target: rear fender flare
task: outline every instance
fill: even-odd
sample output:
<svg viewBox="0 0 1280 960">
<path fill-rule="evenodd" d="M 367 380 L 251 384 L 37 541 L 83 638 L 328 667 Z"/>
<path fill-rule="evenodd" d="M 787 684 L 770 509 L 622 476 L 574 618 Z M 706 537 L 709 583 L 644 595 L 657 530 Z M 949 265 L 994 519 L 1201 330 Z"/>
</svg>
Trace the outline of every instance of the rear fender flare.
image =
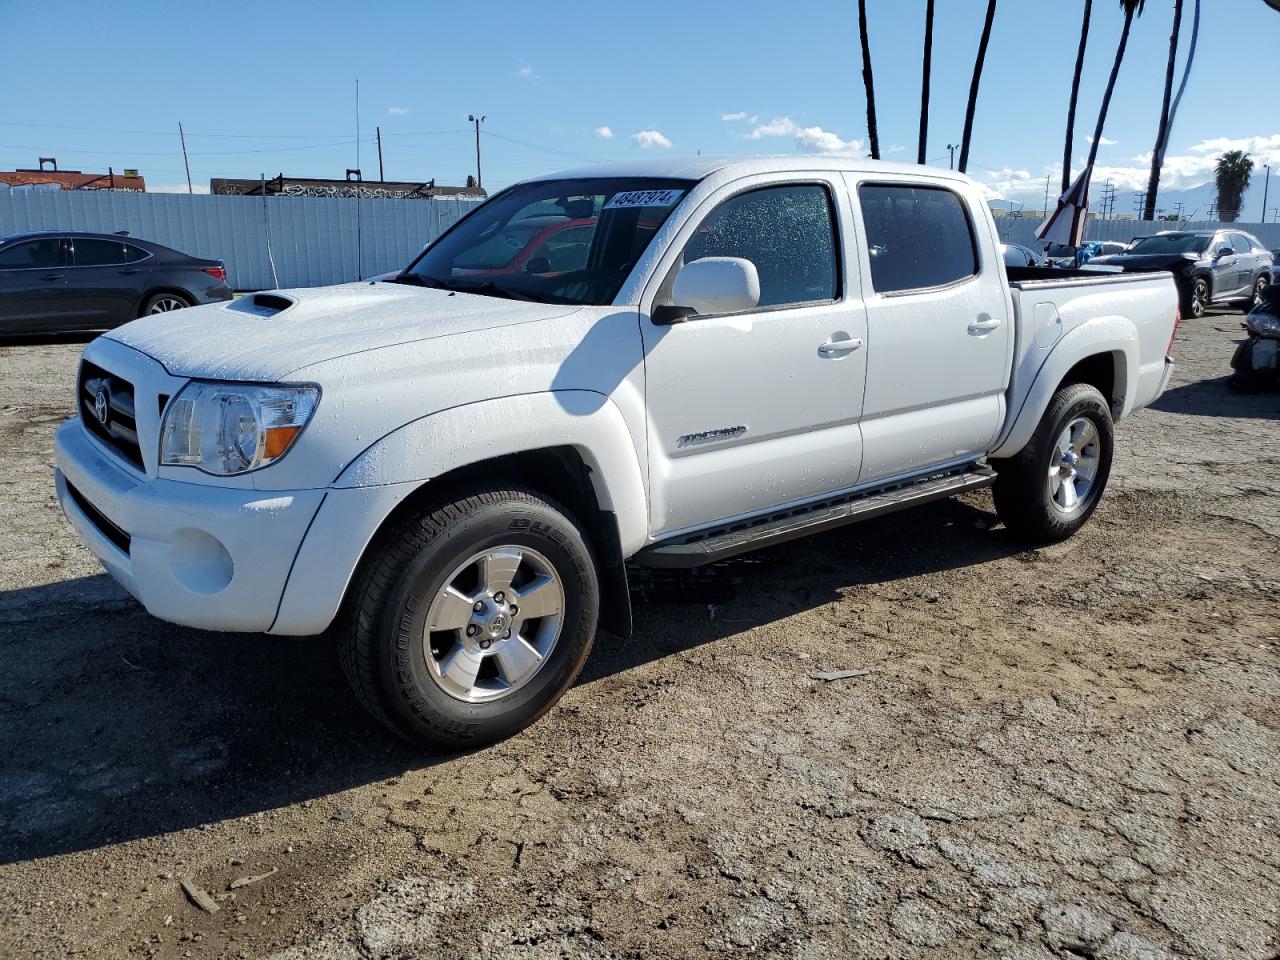
<svg viewBox="0 0 1280 960">
<path fill-rule="evenodd" d="M 1133 409 L 1137 391 L 1136 373 L 1139 361 L 1139 338 L 1137 329 L 1131 320 L 1122 316 L 1107 316 L 1089 319 L 1064 335 L 1042 364 L 1009 427 L 990 454 L 991 458 L 1008 458 L 1021 450 L 1030 439 L 1052 398 L 1069 372 L 1081 361 L 1099 354 L 1111 354 L 1114 364 L 1114 396 L 1107 398 L 1119 418 Z"/>
</svg>

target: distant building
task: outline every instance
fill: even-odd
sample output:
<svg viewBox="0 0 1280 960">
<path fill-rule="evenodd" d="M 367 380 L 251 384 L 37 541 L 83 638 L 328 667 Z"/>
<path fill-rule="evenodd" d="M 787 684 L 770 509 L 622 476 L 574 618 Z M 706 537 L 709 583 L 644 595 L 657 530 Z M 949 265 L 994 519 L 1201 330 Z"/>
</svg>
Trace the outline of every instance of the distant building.
<svg viewBox="0 0 1280 960">
<path fill-rule="evenodd" d="M 0 171 L 0 182 L 13 187 L 56 187 L 63 190 L 121 190 L 133 192 L 146 192 L 145 179 L 134 169 L 124 169 L 118 173 L 111 168 L 105 173 L 87 173 L 80 171 L 58 170 L 55 158 L 40 158 L 40 167 L 36 169 L 20 169 L 12 171 Z"/>
<path fill-rule="evenodd" d="M 486 198 L 486 190 L 473 185 L 473 178 L 469 177 L 466 186 L 439 186 L 434 179 L 425 182 L 365 181 L 358 179 L 337 179 L 286 177 L 282 174 L 272 179 L 246 179 L 214 178 L 210 180 L 210 194 L 217 195 L 259 196 L 263 194 L 307 197 L 420 199 L 460 196 Z"/>
</svg>

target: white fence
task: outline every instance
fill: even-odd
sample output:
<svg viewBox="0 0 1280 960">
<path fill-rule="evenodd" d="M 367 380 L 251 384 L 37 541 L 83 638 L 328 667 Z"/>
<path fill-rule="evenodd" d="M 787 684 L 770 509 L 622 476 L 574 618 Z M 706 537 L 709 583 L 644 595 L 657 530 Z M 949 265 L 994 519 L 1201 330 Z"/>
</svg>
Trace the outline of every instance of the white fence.
<svg viewBox="0 0 1280 960">
<path fill-rule="evenodd" d="M 126 230 L 134 236 L 177 249 L 194 256 L 224 260 L 232 288 L 242 290 L 321 285 L 358 280 L 405 266 L 423 247 L 480 201 L 471 199 L 451 198 L 409 200 L 223 196 L 25 189 L 0 191 L 0 235 L 39 230 L 75 230 L 109 233 Z"/>
<path fill-rule="evenodd" d="M 1280 223 L 1225 223 L 1213 221 L 1181 222 L 1126 220 L 1089 220 L 1086 226 L 1085 239 L 1099 241 L 1106 240 L 1127 242 L 1135 237 L 1149 235 L 1162 230 L 1235 230 L 1248 233 L 1259 239 L 1269 249 L 1280 249 Z M 996 222 L 1001 239 L 1006 242 L 1016 242 L 1038 251 L 1044 245 L 1034 237 L 1034 231 L 1043 220 L 1037 218 L 998 217 Z"/>
</svg>

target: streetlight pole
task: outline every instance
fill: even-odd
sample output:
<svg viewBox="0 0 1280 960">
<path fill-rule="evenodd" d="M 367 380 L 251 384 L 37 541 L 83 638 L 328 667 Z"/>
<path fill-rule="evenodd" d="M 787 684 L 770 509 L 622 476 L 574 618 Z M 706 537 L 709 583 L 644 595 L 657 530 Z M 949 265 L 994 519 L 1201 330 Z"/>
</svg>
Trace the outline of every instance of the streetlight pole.
<svg viewBox="0 0 1280 960">
<path fill-rule="evenodd" d="M 950 154 L 950 168 L 954 170 L 955 164 L 955 151 L 960 145 L 948 144 L 946 146 Z"/>
<path fill-rule="evenodd" d="M 475 124 L 476 167 L 477 171 L 476 176 L 476 184 L 477 188 L 482 187 L 481 164 L 480 133 L 480 124 L 486 120 L 486 116 L 469 115 L 467 119 Z"/>
<path fill-rule="evenodd" d="M 1266 220 L 1269 187 L 1270 169 L 1270 164 L 1264 165 L 1264 193 L 1261 222 L 1265 224 Z"/>
</svg>

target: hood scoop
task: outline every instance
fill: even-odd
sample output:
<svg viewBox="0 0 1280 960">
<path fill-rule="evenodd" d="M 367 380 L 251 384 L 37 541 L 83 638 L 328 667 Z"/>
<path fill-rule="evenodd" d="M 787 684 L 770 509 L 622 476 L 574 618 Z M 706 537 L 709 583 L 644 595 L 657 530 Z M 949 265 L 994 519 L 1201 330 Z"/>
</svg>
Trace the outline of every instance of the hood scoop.
<svg viewBox="0 0 1280 960">
<path fill-rule="evenodd" d="M 273 317 L 293 307 L 297 304 L 296 300 L 284 294 L 271 292 L 266 292 L 238 298 L 225 308 L 265 319 Z"/>
</svg>

